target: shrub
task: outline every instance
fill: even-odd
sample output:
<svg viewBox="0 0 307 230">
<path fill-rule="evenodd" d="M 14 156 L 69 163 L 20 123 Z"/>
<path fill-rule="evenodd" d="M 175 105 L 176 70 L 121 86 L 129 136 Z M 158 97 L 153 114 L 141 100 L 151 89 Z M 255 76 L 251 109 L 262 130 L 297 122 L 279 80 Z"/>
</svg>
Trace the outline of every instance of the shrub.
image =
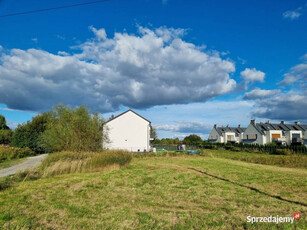
<svg viewBox="0 0 307 230">
<path fill-rule="evenodd" d="M 275 149 L 275 152 L 274 150 L 273 154 L 280 155 L 291 155 L 291 153 L 292 153 L 290 149 Z"/>
<path fill-rule="evenodd" d="M 49 120 L 49 115 L 46 113 L 42 113 L 44 114 L 40 114 L 33 118 L 25 124 L 19 125 L 18 126 L 15 130 L 12 139 L 12 145 L 16 147 L 23 148 L 27 147 L 31 149 L 33 151 L 37 153 L 43 153 L 48 152 L 48 149 L 42 143 L 41 137 L 42 133 L 46 130 L 47 124 Z"/>
<path fill-rule="evenodd" d="M 12 139 L 13 132 L 9 129 L 2 129 L 4 130 L 0 130 L 0 144 L 4 144 L 7 145 L 11 143 Z"/>
<path fill-rule="evenodd" d="M 45 147 L 51 151 L 75 151 L 79 152 L 84 151 L 93 151 L 93 152 L 102 150 L 102 145 L 104 138 L 103 130 L 103 126 L 104 120 L 96 113 L 92 115 L 87 107 L 83 106 L 72 109 L 67 106 L 60 105 L 55 106 L 49 113 L 50 117 L 47 127 L 46 131 L 42 135 L 42 142 Z"/>
<path fill-rule="evenodd" d="M 19 148 L 13 147 L 6 145 L 0 145 L 0 162 L 5 160 L 9 160 L 13 159 L 26 157 L 35 155 L 35 153 L 28 148 Z"/>
</svg>

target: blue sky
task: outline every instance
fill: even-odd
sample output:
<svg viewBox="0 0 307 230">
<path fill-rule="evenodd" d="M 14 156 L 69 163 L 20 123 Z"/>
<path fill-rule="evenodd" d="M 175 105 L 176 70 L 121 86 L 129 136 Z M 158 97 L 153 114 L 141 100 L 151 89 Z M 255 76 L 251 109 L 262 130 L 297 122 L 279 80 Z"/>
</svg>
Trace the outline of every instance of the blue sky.
<svg viewBox="0 0 307 230">
<path fill-rule="evenodd" d="M 153 126 L 157 129 L 159 137 L 182 137 L 194 132 L 205 138 L 214 124 L 223 125 L 248 125 L 250 119 L 279 121 L 284 120 L 291 122 L 295 120 L 307 121 L 307 1 L 228 1 L 134 0 L 130 1 L 118 0 L 111 0 L 102 3 L 39 13 L 0 18 L 0 114 L 5 115 L 11 128 L 28 120 L 37 113 L 48 110 L 51 106 L 60 102 L 74 106 L 86 104 L 94 111 L 99 111 L 105 118 L 131 108 L 152 121 Z M 27 0 L 0 0 L 0 15 L 66 5 L 88 2 L 84 0 L 50 1 Z"/>
</svg>

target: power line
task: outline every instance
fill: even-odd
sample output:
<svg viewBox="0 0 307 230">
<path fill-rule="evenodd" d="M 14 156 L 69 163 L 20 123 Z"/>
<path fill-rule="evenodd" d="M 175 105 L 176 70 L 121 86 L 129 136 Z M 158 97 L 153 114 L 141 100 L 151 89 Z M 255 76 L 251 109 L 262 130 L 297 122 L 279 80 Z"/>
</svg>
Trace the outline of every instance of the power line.
<svg viewBox="0 0 307 230">
<path fill-rule="evenodd" d="M 8 17 L 13 16 L 28 14 L 36 13 L 40 12 L 56 10 L 65 8 L 69 8 L 79 6 L 94 4 L 105 2 L 110 0 L 98 0 L 100 1 L 95 1 L 83 3 L 69 5 L 56 7 L 43 9 L 36 10 L 23 12 L 13 13 L 4 15 L 0 15 L 0 18 Z"/>
</svg>

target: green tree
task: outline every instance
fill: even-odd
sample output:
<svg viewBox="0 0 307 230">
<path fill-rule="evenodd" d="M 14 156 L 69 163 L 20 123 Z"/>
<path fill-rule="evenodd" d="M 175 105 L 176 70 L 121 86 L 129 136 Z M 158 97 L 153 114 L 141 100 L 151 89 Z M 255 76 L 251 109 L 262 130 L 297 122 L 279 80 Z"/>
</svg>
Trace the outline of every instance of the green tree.
<svg viewBox="0 0 307 230">
<path fill-rule="evenodd" d="M 190 135 L 185 137 L 183 141 L 184 144 L 189 145 L 197 146 L 201 146 L 201 145 L 203 141 L 201 137 L 197 135 L 193 134 Z"/>
<path fill-rule="evenodd" d="M 155 128 L 154 129 L 151 125 L 150 127 L 150 133 L 151 139 L 152 137 L 155 141 L 157 138 L 157 134 Z"/>
<path fill-rule="evenodd" d="M 13 132 L 12 131 L 6 124 L 6 120 L 4 116 L 2 115 L 0 115 L 0 144 L 4 144 L 6 145 L 11 143 L 12 137 Z"/>
<path fill-rule="evenodd" d="M 23 148 L 28 147 L 33 151 L 39 153 L 47 152 L 49 151 L 43 143 L 42 140 L 42 135 L 46 129 L 48 123 L 50 119 L 50 115 L 48 113 L 44 113 L 36 116 L 32 118 L 32 120 L 24 124 L 18 125 L 14 132 L 12 140 L 12 145 L 16 147 Z"/>
<path fill-rule="evenodd" d="M 9 130 L 10 129 L 6 124 L 6 120 L 4 116 L 0 114 L 0 130 Z"/>
<path fill-rule="evenodd" d="M 99 116 L 98 113 L 91 114 L 89 110 L 86 106 L 77 107 L 72 110 L 69 106 L 65 106 L 60 104 L 53 107 L 49 113 L 50 117 L 47 127 L 46 131 L 42 134 L 42 140 L 45 147 L 51 151 L 62 151 L 66 150 L 71 151 L 98 151 L 102 149 L 103 142 L 106 137 L 103 133 L 103 129 L 104 119 Z"/>
</svg>

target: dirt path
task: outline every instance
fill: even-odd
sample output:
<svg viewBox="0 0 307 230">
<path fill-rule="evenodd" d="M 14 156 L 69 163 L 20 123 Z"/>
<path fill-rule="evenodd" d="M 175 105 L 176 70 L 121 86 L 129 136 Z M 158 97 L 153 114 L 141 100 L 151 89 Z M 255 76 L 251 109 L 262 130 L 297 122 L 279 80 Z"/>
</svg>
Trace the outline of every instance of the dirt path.
<svg viewBox="0 0 307 230">
<path fill-rule="evenodd" d="M 15 174 L 16 173 L 19 171 L 23 171 L 29 169 L 37 167 L 48 154 L 42 154 L 37 156 L 31 157 L 30 157 L 25 161 L 20 164 L 16 165 L 13 166 L 8 168 L 2 169 L 0 171 L 0 177 L 3 177 Z"/>
</svg>

